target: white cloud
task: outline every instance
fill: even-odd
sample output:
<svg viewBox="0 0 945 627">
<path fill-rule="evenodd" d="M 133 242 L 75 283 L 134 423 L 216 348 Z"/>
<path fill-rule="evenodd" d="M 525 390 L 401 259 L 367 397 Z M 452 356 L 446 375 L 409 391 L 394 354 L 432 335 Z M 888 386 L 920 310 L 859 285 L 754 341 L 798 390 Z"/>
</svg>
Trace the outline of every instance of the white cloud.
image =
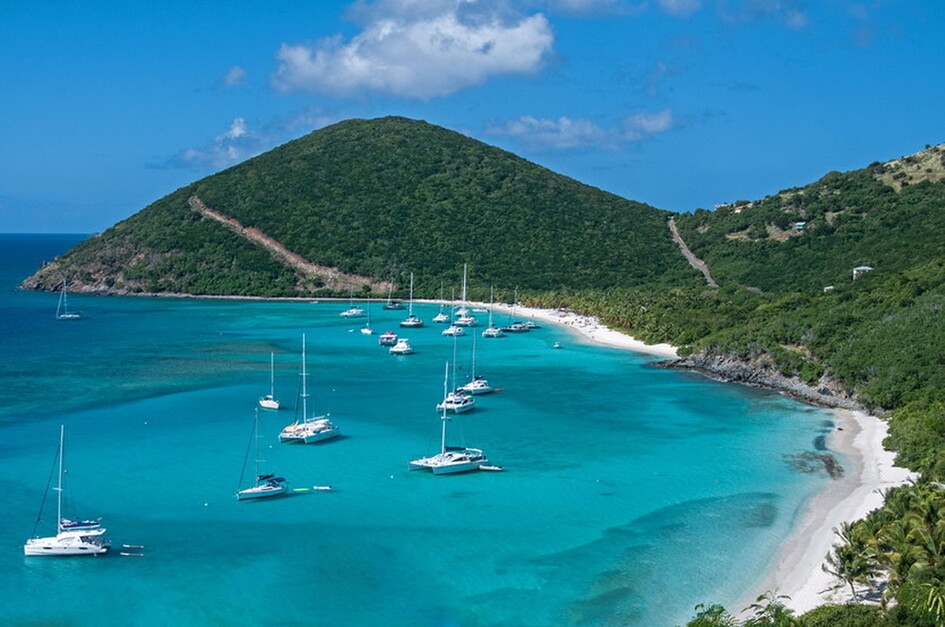
<svg viewBox="0 0 945 627">
<path fill-rule="evenodd" d="M 548 0 L 547 3 L 550 8 L 568 12 L 581 13 L 587 13 L 601 11 L 610 11 L 618 7 L 620 3 L 616 0 Z"/>
<path fill-rule="evenodd" d="M 470 0 L 390 0 L 372 5 L 360 4 L 352 12 L 366 21 L 361 32 L 346 42 L 340 35 L 323 39 L 314 44 L 283 44 L 276 55 L 280 65 L 270 79 L 277 88 L 284 91 L 304 90 L 349 95 L 365 91 L 384 93 L 406 98 L 425 99 L 441 96 L 484 83 L 493 76 L 530 74 L 538 71 L 551 51 L 554 37 L 547 19 L 541 14 L 524 17 L 512 17 L 498 5 L 489 2 L 477 3 Z"/>
<path fill-rule="evenodd" d="M 731 22 L 755 22 L 770 19 L 783 22 L 787 27 L 794 29 L 803 29 L 808 25 L 809 19 L 806 13 L 802 10 L 800 0 L 718 0 L 719 13 L 724 20 Z"/>
<path fill-rule="evenodd" d="M 674 118 L 671 109 L 665 109 L 655 113 L 650 113 L 646 112 L 634 114 L 626 117 L 622 120 L 622 126 L 624 130 L 626 138 L 631 141 L 643 138 L 647 136 L 667 131 L 673 128 L 674 124 Z"/>
<path fill-rule="evenodd" d="M 208 167 L 219 168 L 231 165 L 263 152 L 266 148 L 267 138 L 251 131 L 243 118 L 234 118 L 228 130 L 218 135 L 201 148 L 191 148 L 183 151 L 173 160 L 178 164 L 186 166 L 202 168 Z"/>
<path fill-rule="evenodd" d="M 238 66 L 230 68 L 222 80 L 222 84 L 227 87 L 240 86 L 246 83 L 248 76 L 247 72 L 242 68 Z"/>
<path fill-rule="evenodd" d="M 489 135 L 510 137 L 534 150 L 562 150 L 591 147 L 607 150 L 617 150 L 628 144 L 640 141 L 650 136 L 670 130 L 676 125 L 671 110 L 667 109 L 656 113 L 638 113 L 623 118 L 618 126 L 610 128 L 602 127 L 587 119 L 574 119 L 564 116 L 556 120 L 540 119 L 528 116 L 505 120 L 490 126 L 486 131 Z"/>
<path fill-rule="evenodd" d="M 556 120 L 540 119 L 529 116 L 522 116 L 518 118 L 506 120 L 489 128 L 487 132 L 492 135 L 512 137 L 534 148 L 567 149 L 586 146 L 597 146 L 611 143 L 610 133 L 589 120 L 561 117 Z"/>
<path fill-rule="evenodd" d="M 701 0 L 659 0 L 659 4 L 662 10 L 667 13 L 673 15 L 684 16 L 692 14 L 701 8 Z"/>
<path fill-rule="evenodd" d="M 317 108 L 311 108 L 272 120 L 258 130 L 252 129 L 245 119 L 240 117 L 234 119 L 227 130 L 216 136 L 201 147 L 184 149 L 170 161 L 172 166 L 202 169 L 219 169 L 230 166 L 267 151 L 284 142 L 340 120 L 338 116 L 327 114 Z"/>
</svg>

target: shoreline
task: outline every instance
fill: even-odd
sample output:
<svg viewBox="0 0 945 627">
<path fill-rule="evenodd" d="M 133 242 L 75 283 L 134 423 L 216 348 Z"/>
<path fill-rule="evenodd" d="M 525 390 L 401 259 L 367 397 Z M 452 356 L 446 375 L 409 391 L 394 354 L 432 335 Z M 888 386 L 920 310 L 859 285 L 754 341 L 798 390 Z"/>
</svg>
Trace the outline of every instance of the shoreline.
<svg viewBox="0 0 945 627">
<path fill-rule="evenodd" d="M 596 317 L 578 314 L 572 311 L 543 309 L 508 305 L 503 303 L 492 303 L 492 307 L 495 311 L 507 314 L 515 313 L 525 318 L 533 318 L 540 321 L 562 326 L 571 331 L 573 335 L 583 338 L 593 344 L 630 350 L 666 358 L 678 358 L 677 348 L 669 344 L 647 344 L 628 335 L 611 329 L 602 324 Z M 489 303 L 469 303 L 470 306 L 489 308 Z"/>
<path fill-rule="evenodd" d="M 797 522 L 760 578 L 729 609 L 732 616 L 738 616 L 760 596 L 769 591 L 790 597 L 784 604 L 800 615 L 820 605 L 849 602 L 852 598 L 847 585 L 835 586 L 839 581 L 820 568 L 835 542 L 834 530 L 842 523 L 860 519 L 883 505 L 883 490 L 907 483 L 919 475 L 907 469 L 894 466 L 895 453 L 884 449 L 882 444 L 888 432 L 888 424 L 880 418 L 862 410 L 833 406 L 833 414 L 837 428 L 827 437 L 827 449 L 845 457 L 849 466 L 842 478 L 828 481 L 823 489 L 809 498 L 798 514 Z M 594 344 L 631 350 L 666 358 L 678 358 L 677 348 L 668 344 L 648 345 L 626 334 L 607 328 L 596 318 L 571 312 L 515 306 L 514 312 L 523 316 L 566 327 L 574 334 Z M 513 314 L 513 306 L 493 303 L 493 310 Z M 792 395 L 788 394 L 800 402 L 815 404 L 812 399 Z M 469 304 L 473 306 L 489 306 L 481 303 Z"/>
<path fill-rule="evenodd" d="M 893 466 L 895 452 L 884 450 L 882 443 L 888 432 L 888 423 L 866 412 L 847 409 L 833 409 L 838 428 L 828 437 L 827 448 L 845 456 L 852 465 L 841 479 L 829 481 L 824 489 L 810 498 L 803 506 L 796 525 L 784 542 L 761 581 L 745 593 L 730 612 L 737 616 L 761 595 L 769 591 L 790 597 L 784 604 L 800 615 L 820 605 L 845 603 L 853 599 L 847 584 L 835 587 L 840 581 L 820 568 L 836 540 L 834 530 L 844 523 L 864 518 L 867 514 L 883 505 L 883 490 L 906 483 L 919 475 L 907 469 Z"/>
<path fill-rule="evenodd" d="M 851 598 L 848 586 L 834 587 L 838 581 L 820 568 L 834 543 L 834 529 L 842 523 L 860 519 L 883 504 L 882 490 L 906 483 L 918 474 L 892 465 L 896 454 L 882 447 L 888 428 L 887 422 L 860 409 L 842 408 L 832 405 L 837 427 L 827 438 L 827 450 L 843 455 L 850 466 L 842 478 L 828 481 L 823 489 L 810 497 L 796 514 L 796 524 L 755 584 L 745 591 L 728 609 L 733 616 L 738 616 L 761 595 L 769 591 L 790 597 L 784 604 L 799 615 L 823 604 L 848 602 Z M 492 309 L 503 314 L 514 314 L 563 327 L 575 337 L 587 343 L 634 351 L 666 359 L 679 359 L 677 348 L 669 344 L 649 345 L 626 334 L 606 327 L 595 317 L 564 310 L 540 309 L 493 302 Z M 285 302 L 344 302 L 353 299 L 338 297 L 268 297 L 138 293 L 129 296 Z M 748 384 L 780 392 L 807 404 L 818 405 L 815 399 L 792 395 L 790 391 L 777 386 L 722 379 L 697 367 L 681 367 L 724 382 Z M 416 303 L 453 305 L 455 301 L 443 301 L 436 299 L 414 299 Z M 387 302 L 384 298 L 361 298 L 353 298 L 357 302 Z M 469 307 L 490 307 L 490 303 L 468 302 Z"/>
</svg>

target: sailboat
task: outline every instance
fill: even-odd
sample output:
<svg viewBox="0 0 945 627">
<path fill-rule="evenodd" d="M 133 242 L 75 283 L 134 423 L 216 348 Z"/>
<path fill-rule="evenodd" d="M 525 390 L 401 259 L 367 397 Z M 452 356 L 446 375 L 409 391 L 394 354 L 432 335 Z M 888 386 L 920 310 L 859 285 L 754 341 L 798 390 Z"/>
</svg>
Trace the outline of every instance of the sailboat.
<svg viewBox="0 0 945 627">
<path fill-rule="evenodd" d="M 441 414 L 441 433 L 440 452 L 432 456 L 410 461 L 408 467 L 412 470 L 430 470 L 434 475 L 458 473 L 477 470 L 484 466 L 490 469 L 499 469 L 499 467 L 490 465 L 482 450 L 473 448 L 447 446 L 447 422 L 450 420 L 447 415 L 447 410 L 443 408 Z M 449 362 L 447 362 L 444 379 L 444 394 L 446 393 L 449 379 Z"/>
<path fill-rule="evenodd" d="M 467 264 L 464 265 L 461 300 L 461 307 L 457 312 L 458 317 L 453 324 L 457 326 L 469 327 L 470 326 L 476 326 L 477 323 L 475 318 L 471 316 L 467 308 Z"/>
<path fill-rule="evenodd" d="M 59 320 L 79 320 L 83 318 L 82 314 L 78 312 L 70 312 L 68 308 L 67 295 L 67 282 L 64 278 L 60 292 L 59 301 L 57 306 L 56 319 Z"/>
<path fill-rule="evenodd" d="M 340 314 L 341 317 L 350 318 L 355 318 L 364 317 L 365 313 L 363 309 L 359 307 L 354 305 L 353 296 L 353 289 L 351 289 L 349 293 L 349 308 Z"/>
<path fill-rule="evenodd" d="M 367 335 L 373 335 L 374 332 L 371 326 L 371 313 L 370 302 L 367 305 L 367 322 L 360 330 L 361 333 Z"/>
<path fill-rule="evenodd" d="M 260 461 L 258 447 L 258 409 L 255 416 L 251 440 L 249 444 L 240 477 L 239 485 L 243 485 L 243 480 L 250 450 L 254 450 L 254 472 L 255 480 L 254 485 L 244 489 L 237 490 L 236 495 L 238 500 L 244 500 L 277 496 L 286 492 L 288 488 L 288 483 L 286 479 L 270 474 L 259 474 L 259 467 Z"/>
<path fill-rule="evenodd" d="M 490 287 L 490 304 L 488 314 L 488 327 L 480 334 L 485 338 L 493 338 L 506 337 L 502 329 L 495 326 L 493 320 L 494 287 Z"/>
<path fill-rule="evenodd" d="M 413 314 L 413 298 L 414 274 L 410 273 L 409 307 L 408 317 L 399 323 L 401 327 L 416 328 L 423 327 L 424 325 L 423 321 L 418 317 Z"/>
<path fill-rule="evenodd" d="M 444 400 L 435 407 L 439 411 L 447 411 L 458 414 L 462 413 L 475 409 L 475 400 L 469 394 L 462 390 L 456 388 L 455 376 L 456 366 L 456 359 L 457 345 L 456 338 L 454 335 L 453 342 L 453 353 L 452 360 L 454 372 L 452 383 L 449 389 L 453 391 L 444 390 Z"/>
<path fill-rule="evenodd" d="M 100 520 L 70 520 L 62 518 L 63 480 L 64 426 L 61 426 L 59 447 L 57 452 L 58 474 L 58 483 L 54 489 L 57 493 L 56 535 L 49 537 L 35 537 L 36 530 L 42 518 L 42 505 L 33 532 L 34 537 L 27 540 L 24 546 L 24 555 L 29 556 L 40 556 L 44 555 L 55 556 L 98 555 L 106 553 L 111 546 L 110 542 L 101 537 L 106 533 L 106 529 L 101 527 Z M 43 505 L 46 499 L 44 494 Z"/>
<path fill-rule="evenodd" d="M 392 300 L 392 293 L 394 285 L 393 277 L 389 288 L 389 293 L 387 303 L 383 307 L 384 310 L 401 310 L 405 307 L 398 301 Z"/>
<path fill-rule="evenodd" d="M 443 286 L 441 282 L 439 300 L 440 302 L 438 314 L 431 320 L 435 323 L 441 324 L 450 322 L 450 317 L 443 310 Z"/>
<path fill-rule="evenodd" d="M 279 436 L 280 443 L 303 443 L 307 444 L 329 439 L 340 435 L 340 430 L 332 423 L 327 414 L 322 416 L 308 416 L 308 402 L 306 362 L 306 337 L 303 333 L 302 340 L 301 385 L 300 404 L 297 404 L 297 412 L 301 407 L 301 414 L 297 416 L 295 421 L 283 429 Z"/>
<path fill-rule="evenodd" d="M 491 393 L 494 389 L 483 376 L 475 374 L 476 358 L 476 340 L 475 335 L 473 337 L 471 375 L 472 377 L 470 381 L 464 385 L 457 388 L 457 391 L 474 395 L 481 395 Z"/>
<path fill-rule="evenodd" d="M 504 332 L 511 333 L 520 333 L 529 332 L 530 328 L 526 323 L 519 321 L 511 321 L 509 325 L 502 329 Z M 516 311 L 517 301 L 517 290 L 515 290 L 513 298 L 512 309 L 510 316 L 510 320 L 514 319 Z"/>
<path fill-rule="evenodd" d="M 280 402 L 274 397 L 274 353 L 271 353 L 270 374 L 270 393 L 264 396 L 260 397 L 258 402 L 261 408 L 278 410 L 280 407 Z"/>
</svg>

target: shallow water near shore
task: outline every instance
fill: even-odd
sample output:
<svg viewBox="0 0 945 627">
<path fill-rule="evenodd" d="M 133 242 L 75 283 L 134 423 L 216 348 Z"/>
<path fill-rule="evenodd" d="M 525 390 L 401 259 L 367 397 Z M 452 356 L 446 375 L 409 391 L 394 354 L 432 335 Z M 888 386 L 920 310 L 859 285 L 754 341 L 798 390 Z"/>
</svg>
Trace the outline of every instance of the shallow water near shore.
<svg viewBox="0 0 945 627">
<path fill-rule="evenodd" d="M 762 575 L 792 527 L 803 503 L 829 480 L 822 472 L 800 473 L 790 460 L 832 429 L 831 414 L 763 391 L 718 383 L 693 374 L 646 368 L 652 357 L 583 343 L 563 329 L 552 327 L 495 340 L 477 338 L 477 367 L 500 392 L 477 398 L 477 409 L 450 422 L 451 443 L 480 447 L 506 471 L 436 477 L 407 470 L 407 461 L 436 451 L 440 429 L 434 406 L 442 396 L 444 362 L 452 357 L 453 343 L 437 324 L 406 332 L 417 354 L 396 358 L 358 329 L 364 321 L 340 318 L 348 302 L 271 302 L 70 296 L 70 305 L 88 316 L 74 323 L 54 320 L 57 295 L 14 291 L 19 280 L 78 240 L 52 236 L 0 236 L 0 478 L 9 490 L 0 530 L 0 611 L 6 623 L 102 624 L 533 625 L 671 625 L 684 623 L 697 603 L 732 603 Z M 102 517 L 115 544 L 145 545 L 142 557 L 24 558 L 21 546 L 32 530 L 54 458 L 60 424 L 66 425 L 67 502 L 82 507 L 74 515 Z M 240 503 L 234 498 L 259 395 L 268 392 L 270 351 L 276 354 L 276 393 L 287 409 L 259 412 L 263 469 L 285 476 L 293 489 L 331 484 L 332 491 L 301 491 L 282 498 Z M 311 402 L 319 413 L 329 411 L 345 436 L 319 445 L 279 445 L 275 436 L 294 417 L 302 332 L 307 333 Z M 376 303 L 371 312 L 375 331 L 395 330 L 406 312 L 384 312 Z M 471 373 L 471 336 L 457 340 L 457 377 L 460 382 Z M 438 307 L 421 304 L 414 310 L 428 322 Z"/>
</svg>

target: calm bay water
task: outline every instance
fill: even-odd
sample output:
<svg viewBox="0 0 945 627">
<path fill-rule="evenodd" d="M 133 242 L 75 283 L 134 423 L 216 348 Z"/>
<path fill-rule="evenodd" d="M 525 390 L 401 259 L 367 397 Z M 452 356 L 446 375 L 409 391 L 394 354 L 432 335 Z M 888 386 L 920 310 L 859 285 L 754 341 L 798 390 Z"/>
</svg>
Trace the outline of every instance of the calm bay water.
<svg viewBox="0 0 945 627">
<path fill-rule="evenodd" d="M 477 340 L 477 369 L 503 391 L 477 399 L 478 409 L 450 422 L 452 443 L 480 447 L 507 471 L 436 477 L 407 471 L 407 461 L 437 450 L 443 367 L 454 347 L 438 325 L 406 332 L 418 353 L 396 358 L 339 315 L 347 302 L 294 303 L 72 296 L 69 304 L 88 316 L 80 322 L 55 321 L 56 294 L 15 291 L 18 281 L 79 240 L 71 236 L 0 236 L 0 480 L 7 489 L 0 529 L 0 615 L 5 623 L 184 625 L 258 624 L 355 625 L 671 625 L 684 623 L 696 602 L 733 603 L 768 566 L 802 506 L 827 478 L 793 472 L 785 457 L 812 449 L 814 438 L 831 430 L 830 414 L 765 392 L 716 383 L 695 375 L 646 368 L 647 355 L 588 345 L 556 327 L 496 340 Z M 145 545 L 143 557 L 24 558 L 21 546 L 32 530 L 54 457 L 60 423 L 66 425 L 67 501 L 82 507 L 75 515 L 103 517 L 113 542 Z M 269 389 L 269 352 L 276 352 L 276 392 L 288 409 L 259 413 L 263 467 L 286 477 L 294 489 L 330 484 L 335 490 L 299 492 L 277 499 L 239 503 L 234 499 L 258 397 Z M 319 412 L 330 411 L 345 437 L 317 445 L 279 445 L 275 436 L 293 418 L 303 331 L 308 336 L 311 401 Z M 403 314 L 373 306 L 374 330 L 395 330 Z M 459 378 L 468 375 L 472 339 L 459 339 Z M 414 310 L 429 322 L 437 307 L 420 305 Z"/>
</svg>

